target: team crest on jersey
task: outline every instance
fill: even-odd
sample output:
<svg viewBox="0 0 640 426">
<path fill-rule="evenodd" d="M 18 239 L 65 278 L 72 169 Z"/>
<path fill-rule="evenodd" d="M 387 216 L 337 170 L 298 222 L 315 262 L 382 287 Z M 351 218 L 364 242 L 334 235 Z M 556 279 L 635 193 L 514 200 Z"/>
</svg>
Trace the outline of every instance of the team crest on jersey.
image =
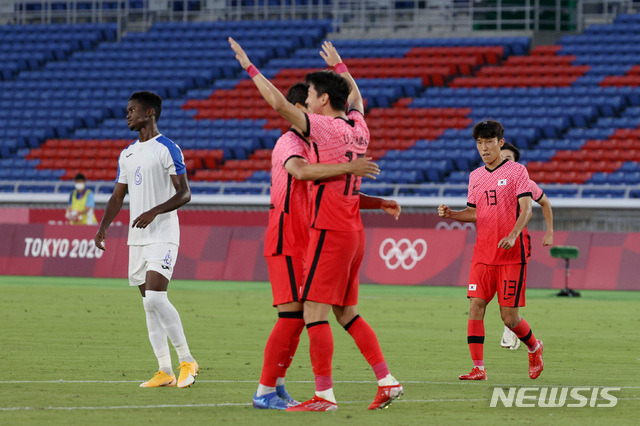
<svg viewBox="0 0 640 426">
<path fill-rule="evenodd" d="M 502 179 L 498 181 L 498 186 L 503 186 L 507 184 L 507 179 Z"/>
<path fill-rule="evenodd" d="M 470 291 L 476 291 L 477 287 L 477 285 L 475 284 L 469 284 L 468 289 Z"/>
</svg>

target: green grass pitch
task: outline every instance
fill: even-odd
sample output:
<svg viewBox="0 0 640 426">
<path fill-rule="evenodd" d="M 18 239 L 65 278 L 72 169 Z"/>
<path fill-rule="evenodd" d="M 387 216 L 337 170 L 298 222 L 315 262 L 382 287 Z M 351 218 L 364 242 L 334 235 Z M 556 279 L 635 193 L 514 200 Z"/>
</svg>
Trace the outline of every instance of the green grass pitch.
<svg viewBox="0 0 640 426">
<path fill-rule="evenodd" d="M 173 281 L 168 294 L 181 315 L 192 353 L 200 363 L 200 374 L 192 388 L 142 389 L 139 384 L 150 377 L 158 366 L 147 338 L 144 313 L 138 289 L 129 288 L 126 280 L 34 277 L 0 277 L 0 365 L 4 374 L 0 382 L 0 425 L 218 424 L 243 425 L 351 425 L 498 424 L 636 424 L 640 406 L 640 345 L 638 341 L 640 292 L 609 292 L 585 291 L 577 299 L 557 298 L 555 290 L 528 290 L 528 307 L 521 310 L 536 335 L 545 342 L 545 370 L 535 382 L 528 377 L 526 347 L 513 352 L 499 346 L 502 329 L 496 300 L 489 305 L 486 321 L 485 362 L 488 374 L 487 382 L 461 382 L 456 377 L 472 369 L 466 339 L 468 305 L 463 288 L 361 285 L 359 312 L 375 329 L 392 373 L 404 384 L 405 395 L 386 410 L 370 412 L 367 408 L 376 391 L 375 377 L 350 337 L 332 318 L 331 323 L 335 340 L 334 387 L 340 410 L 328 413 L 291 413 L 253 409 L 250 402 L 259 378 L 264 344 L 276 318 L 268 283 Z M 617 406 L 610 408 L 584 407 L 580 408 L 490 408 L 490 401 L 494 387 L 601 386 L 620 387 Z M 298 353 L 287 376 L 288 391 L 300 401 L 312 397 L 314 387 L 308 352 L 308 340 L 304 331 Z"/>
</svg>

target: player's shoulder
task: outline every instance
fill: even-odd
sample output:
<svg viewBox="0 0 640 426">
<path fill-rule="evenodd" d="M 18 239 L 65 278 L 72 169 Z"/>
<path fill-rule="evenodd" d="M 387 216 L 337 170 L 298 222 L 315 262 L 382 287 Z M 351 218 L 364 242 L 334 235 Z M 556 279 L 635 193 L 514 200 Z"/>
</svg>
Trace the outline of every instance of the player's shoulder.
<svg viewBox="0 0 640 426">
<path fill-rule="evenodd" d="M 121 153 L 121 157 L 124 154 L 128 154 L 136 150 L 139 145 L 139 140 L 132 141 L 129 145 L 122 149 Z"/>
<path fill-rule="evenodd" d="M 160 145 L 164 146 L 169 149 L 175 148 L 179 148 L 178 146 L 175 142 L 164 135 L 162 134 L 161 134 L 155 138 L 155 142 Z"/>
<path fill-rule="evenodd" d="M 347 113 L 347 117 L 353 120 L 358 121 L 364 121 L 365 119 L 364 114 L 360 111 L 356 109 L 352 109 Z"/>
<path fill-rule="evenodd" d="M 293 129 L 290 129 L 281 135 L 275 145 L 280 144 L 284 145 L 287 144 L 301 144 L 310 145 L 306 139 L 302 134 Z"/>
</svg>

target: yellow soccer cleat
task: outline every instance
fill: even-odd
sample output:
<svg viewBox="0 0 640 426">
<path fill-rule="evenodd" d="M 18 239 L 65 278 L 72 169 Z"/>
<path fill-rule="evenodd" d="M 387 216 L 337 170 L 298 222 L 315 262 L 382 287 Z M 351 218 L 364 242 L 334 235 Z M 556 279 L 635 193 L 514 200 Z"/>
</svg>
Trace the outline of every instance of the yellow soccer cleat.
<svg viewBox="0 0 640 426">
<path fill-rule="evenodd" d="M 199 367 L 196 361 L 190 363 L 185 361 L 180 364 L 180 372 L 177 386 L 180 388 L 185 388 L 191 386 L 195 381 L 195 377 L 199 371 Z"/>
<path fill-rule="evenodd" d="M 162 387 L 166 386 L 168 387 L 172 387 L 176 385 L 176 379 L 174 374 L 170 376 L 162 371 L 157 371 L 151 379 L 141 384 L 140 387 L 145 387 L 149 388 L 154 387 Z"/>
</svg>

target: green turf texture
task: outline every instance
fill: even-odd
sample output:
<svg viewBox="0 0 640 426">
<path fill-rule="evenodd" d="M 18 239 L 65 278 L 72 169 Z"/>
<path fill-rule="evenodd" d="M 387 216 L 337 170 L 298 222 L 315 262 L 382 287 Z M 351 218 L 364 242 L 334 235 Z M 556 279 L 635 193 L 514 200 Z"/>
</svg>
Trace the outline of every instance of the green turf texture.
<svg viewBox="0 0 640 426">
<path fill-rule="evenodd" d="M 147 338 L 145 318 L 139 292 L 120 279 L 55 278 L 47 277 L 0 277 L 0 314 L 1 334 L 0 365 L 4 374 L 0 384 L 0 423 L 8 425 L 213 424 L 248 425 L 351 425 L 498 424 L 636 424 L 640 406 L 640 354 L 638 341 L 640 292 L 583 291 L 580 298 L 557 298 L 557 290 L 528 290 L 528 307 L 521 310 L 537 337 L 545 342 L 545 368 L 539 380 L 529 380 L 526 347 L 513 351 L 498 346 L 503 329 L 495 300 L 487 309 L 485 359 L 489 380 L 482 382 L 462 382 L 456 377 L 472 368 L 466 341 L 468 305 L 463 288 L 361 285 L 359 312 L 374 327 L 392 373 L 404 384 L 405 395 L 386 410 L 366 410 L 376 391 L 375 377 L 348 334 L 331 318 L 335 344 L 333 384 L 340 410 L 326 413 L 293 413 L 253 409 L 250 402 L 259 380 L 264 345 L 276 318 L 268 283 L 173 281 L 168 296 L 180 313 L 191 350 L 200 365 L 200 374 L 192 388 L 139 389 L 139 384 L 151 377 L 158 366 Z M 616 408 L 492 408 L 488 406 L 495 386 L 620 386 Z M 289 392 L 301 401 L 312 397 L 314 388 L 305 331 L 298 352 L 286 378 Z M 173 365 L 179 363 L 173 351 Z"/>
</svg>

